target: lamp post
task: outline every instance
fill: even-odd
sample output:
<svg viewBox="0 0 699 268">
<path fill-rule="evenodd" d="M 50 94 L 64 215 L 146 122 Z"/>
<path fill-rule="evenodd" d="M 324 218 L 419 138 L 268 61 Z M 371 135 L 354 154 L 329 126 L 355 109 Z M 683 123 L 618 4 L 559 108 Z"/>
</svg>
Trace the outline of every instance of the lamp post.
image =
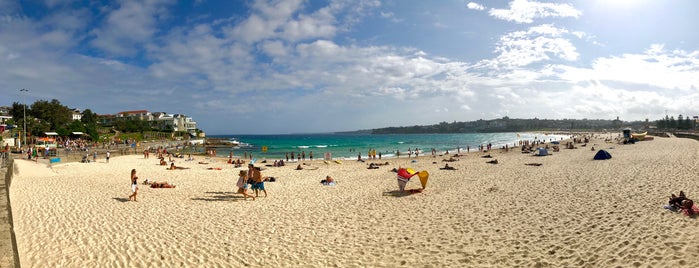
<svg viewBox="0 0 699 268">
<path fill-rule="evenodd" d="M 23 89 L 20 90 L 20 92 L 25 92 L 24 97 L 24 107 L 23 114 L 24 120 L 23 118 L 24 128 L 23 126 L 24 134 L 24 142 L 26 146 L 27 144 L 27 136 L 26 117 L 26 92 L 28 92 L 28 90 L 23 88 Z M 21 148 L 21 143 L 20 146 Z"/>
</svg>

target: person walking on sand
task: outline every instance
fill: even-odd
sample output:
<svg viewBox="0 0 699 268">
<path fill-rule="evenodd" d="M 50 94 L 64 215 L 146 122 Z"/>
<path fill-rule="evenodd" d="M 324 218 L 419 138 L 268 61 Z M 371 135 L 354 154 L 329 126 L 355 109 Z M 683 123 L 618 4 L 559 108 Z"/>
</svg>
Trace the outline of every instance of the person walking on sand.
<svg viewBox="0 0 699 268">
<path fill-rule="evenodd" d="M 249 197 L 251 197 L 254 202 L 255 198 L 255 197 L 249 194 L 248 195 L 247 189 L 248 185 L 247 183 L 248 175 L 247 171 L 243 170 L 242 169 L 239 173 L 239 178 L 236 184 L 237 188 L 238 186 L 238 191 L 236 192 L 243 194 L 245 201 Z"/>
<path fill-rule="evenodd" d="M 106 154 L 106 163 L 109 163 L 110 155 L 110 151 L 107 151 Z"/>
<path fill-rule="evenodd" d="M 261 171 L 259 167 L 254 167 L 254 165 L 250 164 L 249 165 L 249 179 L 253 179 L 253 183 L 251 188 L 255 193 L 255 197 L 259 197 L 259 192 L 260 190 L 264 192 L 265 196 L 266 197 L 267 197 L 267 193 L 265 188 L 263 178 L 261 174 Z"/>
<path fill-rule="evenodd" d="M 137 183 L 138 178 L 136 175 L 136 170 L 134 169 L 132 169 L 131 174 L 131 187 L 132 193 L 129 197 L 129 201 L 134 200 L 132 201 L 137 201 L 138 181 Z"/>
</svg>

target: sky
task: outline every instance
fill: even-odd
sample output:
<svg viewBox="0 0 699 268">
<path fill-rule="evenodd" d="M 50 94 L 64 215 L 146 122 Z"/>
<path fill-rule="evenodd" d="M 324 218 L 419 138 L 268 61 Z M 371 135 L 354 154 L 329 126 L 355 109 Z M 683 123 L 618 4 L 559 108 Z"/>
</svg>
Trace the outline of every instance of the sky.
<svg viewBox="0 0 699 268">
<path fill-rule="evenodd" d="M 132 110 L 185 114 L 192 117 L 207 135 L 317 133 L 502 118 L 585 119 L 657 120 L 668 115 L 699 116 L 699 2 L 692 0 L 582 0 L 578 1 L 344 0 L 197 0 L 191 1 L 157 0 L 87 1 L 63 0 L 0 0 L 0 105 L 56 99 L 66 106 L 105 115 Z"/>
</svg>

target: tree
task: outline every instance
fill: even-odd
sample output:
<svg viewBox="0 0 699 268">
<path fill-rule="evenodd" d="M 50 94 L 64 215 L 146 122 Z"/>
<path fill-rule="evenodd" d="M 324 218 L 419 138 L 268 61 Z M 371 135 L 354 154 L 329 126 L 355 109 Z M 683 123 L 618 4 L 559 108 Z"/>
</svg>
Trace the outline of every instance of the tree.
<svg viewBox="0 0 699 268">
<path fill-rule="evenodd" d="M 61 105 L 59 101 L 54 99 L 50 102 L 43 100 L 37 101 L 31 105 L 31 114 L 42 121 L 48 123 L 49 129 L 57 129 L 61 127 L 65 127 L 72 119 L 72 111 L 68 107 Z"/>
<path fill-rule="evenodd" d="M 96 125 L 98 119 L 97 114 L 93 113 L 90 109 L 85 109 L 82 113 L 81 122 L 87 125 Z"/>
</svg>

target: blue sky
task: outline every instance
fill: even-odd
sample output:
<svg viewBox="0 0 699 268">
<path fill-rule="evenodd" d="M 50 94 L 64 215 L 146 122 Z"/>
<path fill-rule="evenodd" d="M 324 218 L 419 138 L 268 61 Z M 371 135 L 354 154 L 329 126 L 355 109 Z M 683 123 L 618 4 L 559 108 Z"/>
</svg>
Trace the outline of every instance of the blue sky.
<svg viewBox="0 0 699 268">
<path fill-rule="evenodd" d="M 658 119 L 667 115 L 699 115 L 699 18 L 699 3 L 691 0 L 661 1 L 639 0 L 531 1 L 468 1 L 450 0 L 428 1 L 389 0 L 315 1 L 291 0 L 280 1 L 142 0 L 102 1 L 36 0 L 22 1 L 0 0 L 0 106 L 16 102 L 57 99 L 71 108 L 90 109 L 99 114 L 113 114 L 121 111 L 145 109 L 154 112 L 183 113 L 197 120 L 198 127 L 210 134 L 270 134 L 326 132 L 500 118 L 591 118 L 633 120 Z M 21 88 L 29 89 L 28 95 L 20 95 Z"/>
</svg>

